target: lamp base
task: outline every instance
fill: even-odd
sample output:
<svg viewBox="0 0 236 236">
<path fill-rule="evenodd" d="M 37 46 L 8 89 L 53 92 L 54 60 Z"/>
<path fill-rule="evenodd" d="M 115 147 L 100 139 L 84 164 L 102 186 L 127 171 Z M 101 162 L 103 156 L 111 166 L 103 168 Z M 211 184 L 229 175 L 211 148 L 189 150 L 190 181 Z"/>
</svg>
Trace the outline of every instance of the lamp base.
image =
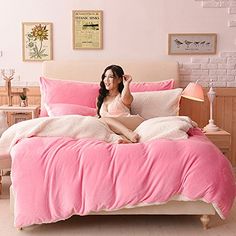
<svg viewBox="0 0 236 236">
<path fill-rule="evenodd" d="M 221 129 L 214 124 L 214 120 L 209 120 L 208 126 L 207 124 L 203 129 L 204 132 L 215 132 Z"/>
</svg>

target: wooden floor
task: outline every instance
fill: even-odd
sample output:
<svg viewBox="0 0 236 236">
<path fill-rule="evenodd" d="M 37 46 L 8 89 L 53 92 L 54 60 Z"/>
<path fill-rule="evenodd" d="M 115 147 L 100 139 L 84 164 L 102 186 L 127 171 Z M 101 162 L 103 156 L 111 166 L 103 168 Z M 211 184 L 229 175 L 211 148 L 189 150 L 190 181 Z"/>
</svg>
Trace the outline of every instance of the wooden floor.
<svg viewBox="0 0 236 236">
<path fill-rule="evenodd" d="M 236 236 L 236 201 L 227 219 L 223 221 L 217 216 L 211 216 L 210 229 L 206 230 L 203 230 L 198 216 L 89 216 L 83 217 L 75 216 L 65 221 L 61 221 L 56 223 L 27 227 L 21 231 L 17 231 L 13 226 L 13 216 L 10 212 L 9 207 L 9 190 L 10 180 L 9 176 L 3 176 L 3 193 L 0 197 L 0 236 L 27 236 L 31 235 L 56 236 L 70 236 L 74 235 L 83 236 L 104 235 L 111 236 L 115 235 L 120 236 L 143 236 L 147 235 L 162 236 L 232 236 Z"/>
</svg>

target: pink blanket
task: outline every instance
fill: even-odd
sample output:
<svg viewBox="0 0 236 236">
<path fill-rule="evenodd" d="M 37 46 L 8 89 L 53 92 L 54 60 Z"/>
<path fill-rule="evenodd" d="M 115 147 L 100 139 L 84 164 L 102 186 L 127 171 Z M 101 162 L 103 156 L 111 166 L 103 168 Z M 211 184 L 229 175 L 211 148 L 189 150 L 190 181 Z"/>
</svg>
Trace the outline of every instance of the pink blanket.
<svg viewBox="0 0 236 236">
<path fill-rule="evenodd" d="M 166 139 L 154 140 L 148 142 L 135 144 L 112 144 L 93 139 L 83 139 L 77 140 L 67 137 L 35 137 L 22 139 L 11 149 L 12 161 L 12 180 L 15 199 L 15 227 L 24 227 L 29 225 L 53 222 L 64 219 L 76 214 L 84 215 L 105 209 L 110 211 L 128 206 L 134 206 L 140 204 L 153 204 L 166 202 L 174 196 L 179 195 L 192 200 L 200 199 L 212 203 L 219 214 L 222 218 L 226 217 L 234 201 L 236 190 L 235 181 L 231 167 L 228 161 L 214 145 L 197 129 L 191 129 L 190 138 L 176 141 Z"/>
</svg>

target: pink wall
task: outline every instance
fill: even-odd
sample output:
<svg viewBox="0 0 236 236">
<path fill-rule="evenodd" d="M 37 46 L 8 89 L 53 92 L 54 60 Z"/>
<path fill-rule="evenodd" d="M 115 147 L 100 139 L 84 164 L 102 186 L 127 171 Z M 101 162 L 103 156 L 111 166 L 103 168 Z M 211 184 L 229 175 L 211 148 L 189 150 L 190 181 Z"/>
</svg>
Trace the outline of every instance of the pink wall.
<svg viewBox="0 0 236 236">
<path fill-rule="evenodd" d="M 41 72 L 41 62 L 23 62 L 22 57 L 21 22 L 53 22 L 53 48 L 55 60 L 69 59 L 100 58 L 112 59 L 117 58 L 121 59 L 125 58 L 137 60 L 141 59 L 161 59 L 176 60 L 183 64 L 191 63 L 191 56 L 171 56 L 167 55 L 167 37 L 168 33 L 205 32 L 214 32 L 218 34 L 218 51 L 216 57 L 222 52 L 231 52 L 236 51 L 236 27 L 228 27 L 228 21 L 231 16 L 227 12 L 227 8 L 202 8 L 201 1 L 191 0 L 150 0 L 146 1 L 140 0 L 121 0 L 117 1 L 105 0 L 80 0 L 74 1 L 70 0 L 50 1 L 43 0 L 39 1 L 25 0 L 16 1 L 8 0 L 1 4 L 0 25 L 0 50 L 3 54 L 0 58 L 0 68 L 15 68 L 16 74 L 20 76 L 21 83 L 27 82 L 28 86 L 36 84 Z M 104 46 L 103 50 L 85 50 L 81 51 L 72 49 L 72 11 L 77 9 L 96 9 L 103 10 L 104 18 Z"/>
</svg>

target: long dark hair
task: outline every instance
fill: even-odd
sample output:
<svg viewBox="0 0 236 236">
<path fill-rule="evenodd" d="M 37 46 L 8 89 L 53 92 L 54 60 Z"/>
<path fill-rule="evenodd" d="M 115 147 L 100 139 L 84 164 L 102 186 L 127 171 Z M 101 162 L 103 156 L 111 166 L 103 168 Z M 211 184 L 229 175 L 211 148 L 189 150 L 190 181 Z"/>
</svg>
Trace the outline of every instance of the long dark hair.
<svg viewBox="0 0 236 236">
<path fill-rule="evenodd" d="M 123 68 L 117 65 L 111 65 L 106 68 L 105 69 L 101 77 L 100 87 L 99 91 L 99 95 L 97 101 L 97 113 L 100 118 L 100 109 L 104 100 L 104 98 L 108 95 L 109 91 L 109 90 L 106 89 L 105 86 L 104 82 L 105 74 L 107 70 L 111 70 L 112 71 L 115 78 L 122 78 L 124 74 Z M 121 93 L 124 87 L 123 82 L 123 81 L 120 82 L 118 86 L 118 91 Z"/>
</svg>

